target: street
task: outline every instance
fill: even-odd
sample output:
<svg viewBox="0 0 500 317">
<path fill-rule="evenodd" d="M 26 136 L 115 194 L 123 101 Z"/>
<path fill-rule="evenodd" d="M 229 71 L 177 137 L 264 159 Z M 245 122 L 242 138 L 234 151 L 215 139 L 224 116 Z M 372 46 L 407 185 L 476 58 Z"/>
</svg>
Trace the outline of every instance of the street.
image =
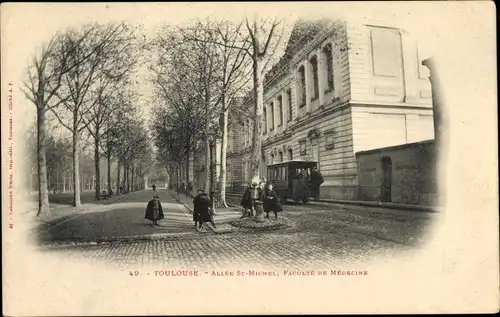
<svg viewBox="0 0 500 317">
<path fill-rule="evenodd" d="M 237 232 L 223 234 L 201 233 L 195 229 L 190 212 L 184 205 L 178 203 L 169 191 L 159 190 L 165 217 L 155 229 L 144 217 L 145 206 L 150 197 L 150 191 L 142 191 L 129 194 L 125 202 L 114 204 L 109 210 L 79 214 L 60 223 L 43 227 L 39 234 L 43 252 L 54 252 L 88 261 L 108 263 L 122 267 L 157 265 L 185 267 L 208 267 L 251 263 L 254 267 L 279 267 L 307 268 L 365 262 L 376 257 L 410 251 L 423 244 L 430 236 L 427 232 L 438 215 L 430 213 L 355 206 L 348 207 L 338 204 L 314 203 L 303 205 L 285 205 L 280 217 L 286 217 L 293 223 L 292 227 L 275 231 Z M 233 209 L 228 210 L 220 209 L 215 217 L 217 226 L 239 218 L 240 213 Z M 76 244 L 68 246 L 68 241 Z"/>
</svg>

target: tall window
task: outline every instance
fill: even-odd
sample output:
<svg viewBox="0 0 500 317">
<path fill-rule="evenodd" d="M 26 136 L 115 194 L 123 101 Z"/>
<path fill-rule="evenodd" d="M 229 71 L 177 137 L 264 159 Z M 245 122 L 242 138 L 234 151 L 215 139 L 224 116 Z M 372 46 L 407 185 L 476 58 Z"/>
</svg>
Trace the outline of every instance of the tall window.
<svg viewBox="0 0 500 317">
<path fill-rule="evenodd" d="M 274 154 L 271 154 L 271 164 L 272 164 L 276 163 L 274 161 Z"/>
<path fill-rule="evenodd" d="M 279 162 L 283 162 L 283 153 L 281 150 L 279 153 Z"/>
<path fill-rule="evenodd" d="M 291 89 L 288 89 L 286 93 L 287 97 L 288 113 L 288 121 L 291 121 L 292 119 L 292 93 Z"/>
<path fill-rule="evenodd" d="M 278 122 L 278 127 L 282 126 L 283 122 L 283 107 L 282 98 L 281 94 L 278 98 L 278 109 L 279 113 Z"/>
<path fill-rule="evenodd" d="M 270 104 L 270 131 L 273 131 L 274 129 L 274 124 L 275 126 L 274 119 L 274 104 L 272 101 Z"/>
<path fill-rule="evenodd" d="M 312 82 L 312 93 L 311 100 L 316 100 L 319 96 L 319 87 L 318 68 L 318 63 L 317 58 L 318 57 L 314 56 L 310 59 L 310 65 L 311 65 L 313 81 Z"/>
<path fill-rule="evenodd" d="M 306 94 L 305 75 L 305 70 L 304 66 L 300 66 L 298 72 L 298 79 L 299 81 L 298 86 L 299 84 L 298 91 L 298 95 L 299 107 L 304 107 L 306 103 Z"/>
<path fill-rule="evenodd" d="M 288 160 L 293 160 L 293 151 L 290 147 L 290 149 L 288 149 Z"/>
<path fill-rule="evenodd" d="M 334 80 L 333 63 L 333 59 L 332 48 L 331 44 L 327 44 L 323 49 L 323 57 L 326 63 L 326 84 L 327 82 L 326 89 L 328 91 L 333 91 L 334 89 Z"/>
<path fill-rule="evenodd" d="M 401 38 L 399 30 L 395 29 L 375 27 L 371 27 L 371 37 L 373 65 L 373 74 L 377 76 L 397 77 L 401 77 L 401 53 Z"/>
<path fill-rule="evenodd" d="M 266 134 L 267 132 L 267 110 L 265 106 L 264 105 L 263 112 L 264 128 L 263 134 Z"/>
</svg>

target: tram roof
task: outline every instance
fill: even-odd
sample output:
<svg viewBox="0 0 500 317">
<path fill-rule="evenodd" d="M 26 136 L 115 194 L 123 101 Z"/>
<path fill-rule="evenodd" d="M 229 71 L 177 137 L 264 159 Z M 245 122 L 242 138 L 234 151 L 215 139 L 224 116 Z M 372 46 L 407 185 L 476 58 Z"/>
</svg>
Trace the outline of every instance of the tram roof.
<svg viewBox="0 0 500 317">
<path fill-rule="evenodd" d="M 295 159 L 293 160 L 289 160 L 287 161 L 270 164 L 266 165 L 269 167 L 283 165 L 287 165 L 293 163 L 318 163 L 318 161 L 310 160 L 299 160 Z"/>
</svg>

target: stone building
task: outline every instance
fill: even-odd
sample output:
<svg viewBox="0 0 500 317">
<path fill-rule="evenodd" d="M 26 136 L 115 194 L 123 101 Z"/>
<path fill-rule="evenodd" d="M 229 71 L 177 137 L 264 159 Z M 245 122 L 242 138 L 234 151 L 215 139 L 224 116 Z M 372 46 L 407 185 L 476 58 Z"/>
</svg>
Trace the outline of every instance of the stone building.
<svg viewBox="0 0 500 317">
<path fill-rule="evenodd" d="M 389 22 L 364 21 L 345 21 L 341 30 L 332 22 L 319 21 L 315 22 L 299 21 L 295 24 L 283 57 L 266 75 L 264 85 L 264 112 L 261 175 L 266 175 L 266 165 L 292 159 L 316 160 L 325 181 L 321 188 L 321 196 L 325 198 L 353 200 L 359 198 L 359 185 L 356 152 L 434 139 L 431 89 L 428 69 L 420 63 L 425 58 L 417 42 L 408 33 Z M 228 155 L 228 187 L 232 187 L 233 191 L 240 191 L 250 177 L 251 122 L 248 118 L 243 125 L 234 125 L 230 132 Z M 253 110 L 252 100 L 247 98 L 244 104 L 248 106 L 250 114 Z"/>
</svg>

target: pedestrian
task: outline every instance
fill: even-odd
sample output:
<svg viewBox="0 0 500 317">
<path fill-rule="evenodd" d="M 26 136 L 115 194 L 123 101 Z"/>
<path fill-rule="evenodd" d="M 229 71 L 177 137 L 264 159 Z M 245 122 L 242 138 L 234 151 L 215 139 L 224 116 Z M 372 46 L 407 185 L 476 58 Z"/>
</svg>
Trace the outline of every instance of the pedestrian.
<svg viewBox="0 0 500 317">
<path fill-rule="evenodd" d="M 253 212 L 255 208 L 255 199 L 259 197 L 260 195 L 259 191 L 261 190 L 258 184 L 258 179 L 254 179 L 251 184 L 247 188 L 243 196 L 240 205 L 244 208 L 244 212 L 241 218 L 248 217 L 246 216 L 251 217 L 253 216 Z"/>
<path fill-rule="evenodd" d="M 200 216 L 200 205 L 201 207 L 200 200 L 202 199 L 201 197 L 203 193 L 203 190 L 199 189 L 197 192 L 197 195 L 194 197 L 193 202 L 193 207 L 194 205 L 193 212 L 193 219 L 195 226 L 196 229 L 199 221 L 200 222 L 199 218 Z"/>
<path fill-rule="evenodd" d="M 164 215 L 160 200 L 159 201 L 159 196 L 155 185 L 152 185 L 153 191 L 153 199 L 149 201 L 146 209 L 145 218 L 151 221 L 152 221 L 152 226 L 154 227 L 158 225 L 158 220 L 164 219 Z"/>
<path fill-rule="evenodd" d="M 263 196 L 263 204 L 264 210 L 266 213 L 266 218 L 269 218 L 269 212 L 273 210 L 275 217 L 275 219 L 278 219 L 278 212 L 280 212 L 283 210 L 279 201 L 279 198 L 277 194 L 274 190 L 274 187 L 272 183 L 268 184 L 264 191 Z"/>
<path fill-rule="evenodd" d="M 197 228 L 201 229 L 203 223 L 208 222 L 210 223 L 216 228 L 213 218 L 210 205 L 210 200 L 207 193 L 203 191 L 196 202 L 197 203 L 194 209 L 196 209 L 199 214 L 199 227 Z"/>
<path fill-rule="evenodd" d="M 317 169 L 318 168 L 314 167 L 310 175 L 310 181 L 312 185 L 314 199 L 319 200 L 320 192 L 320 186 L 324 181 L 324 180 L 321 174 Z"/>
</svg>

